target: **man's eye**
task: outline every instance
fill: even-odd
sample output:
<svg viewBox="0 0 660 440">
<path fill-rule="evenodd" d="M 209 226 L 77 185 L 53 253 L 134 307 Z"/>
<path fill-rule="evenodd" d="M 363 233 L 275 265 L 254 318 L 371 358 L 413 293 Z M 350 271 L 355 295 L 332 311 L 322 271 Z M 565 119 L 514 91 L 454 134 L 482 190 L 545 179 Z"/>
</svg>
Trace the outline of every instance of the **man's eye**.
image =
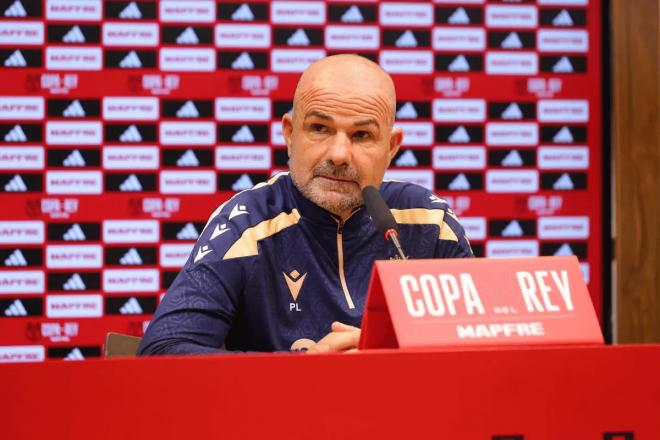
<svg viewBox="0 0 660 440">
<path fill-rule="evenodd" d="M 311 124 L 310 129 L 315 132 L 321 133 L 325 131 L 325 126 L 321 124 L 315 124 Z"/>
<path fill-rule="evenodd" d="M 365 131 L 358 131 L 353 134 L 354 138 L 361 140 L 369 139 L 371 136 L 371 134 L 369 132 Z"/>
</svg>

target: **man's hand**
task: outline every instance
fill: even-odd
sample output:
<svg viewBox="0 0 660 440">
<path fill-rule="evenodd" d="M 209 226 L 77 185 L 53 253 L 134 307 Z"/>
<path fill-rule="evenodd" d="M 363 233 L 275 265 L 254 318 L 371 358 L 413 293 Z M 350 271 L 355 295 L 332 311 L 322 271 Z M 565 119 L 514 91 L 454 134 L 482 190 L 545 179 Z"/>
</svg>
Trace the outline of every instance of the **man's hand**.
<svg viewBox="0 0 660 440">
<path fill-rule="evenodd" d="M 324 337 L 315 344 L 308 347 L 307 353 L 311 354 L 320 353 L 355 351 L 357 350 L 361 332 L 360 328 L 334 321 L 331 326 L 331 332 Z"/>
</svg>

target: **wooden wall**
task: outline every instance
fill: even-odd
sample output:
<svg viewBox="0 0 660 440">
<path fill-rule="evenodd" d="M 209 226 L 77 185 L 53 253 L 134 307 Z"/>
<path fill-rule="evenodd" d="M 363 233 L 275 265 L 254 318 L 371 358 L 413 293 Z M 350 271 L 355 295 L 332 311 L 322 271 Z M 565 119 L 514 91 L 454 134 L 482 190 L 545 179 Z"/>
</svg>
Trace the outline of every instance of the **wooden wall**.
<svg viewBox="0 0 660 440">
<path fill-rule="evenodd" d="M 612 143 L 615 241 L 614 318 L 614 340 L 621 343 L 636 342 L 660 342 L 660 154 L 659 91 L 660 75 L 659 56 L 660 52 L 658 26 L 660 10 L 658 0 L 611 0 L 612 98 Z"/>
</svg>

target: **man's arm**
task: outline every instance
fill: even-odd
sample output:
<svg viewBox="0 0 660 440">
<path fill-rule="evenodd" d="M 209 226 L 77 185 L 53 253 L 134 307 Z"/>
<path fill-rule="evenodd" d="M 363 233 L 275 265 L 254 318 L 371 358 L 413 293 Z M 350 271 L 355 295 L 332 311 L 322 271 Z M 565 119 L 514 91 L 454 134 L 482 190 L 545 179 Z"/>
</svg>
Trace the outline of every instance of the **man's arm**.
<svg viewBox="0 0 660 440">
<path fill-rule="evenodd" d="M 443 222 L 440 226 L 440 233 L 435 252 L 435 258 L 469 258 L 474 257 L 474 255 L 464 229 L 455 214 L 448 207 L 444 214 Z"/>
</svg>

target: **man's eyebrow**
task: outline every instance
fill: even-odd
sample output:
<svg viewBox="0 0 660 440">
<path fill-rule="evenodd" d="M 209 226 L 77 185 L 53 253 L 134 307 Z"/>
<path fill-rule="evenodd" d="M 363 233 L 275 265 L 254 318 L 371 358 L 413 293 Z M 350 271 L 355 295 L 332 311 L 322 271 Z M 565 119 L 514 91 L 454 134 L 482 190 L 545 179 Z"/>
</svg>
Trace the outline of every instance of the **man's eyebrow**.
<svg viewBox="0 0 660 440">
<path fill-rule="evenodd" d="M 354 122 L 353 126 L 362 126 L 372 124 L 379 128 L 379 124 L 377 120 L 375 119 L 371 118 L 369 119 L 361 120 Z"/>
<path fill-rule="evenodd" d="M 311 110 L 306 114 L 304 119 L 306 119 L 310 117 L 318 117 L 318 118 L 330 121 L 334 119 L 331 116 L 321 112 L 315 110 Z"/>
</svg>

